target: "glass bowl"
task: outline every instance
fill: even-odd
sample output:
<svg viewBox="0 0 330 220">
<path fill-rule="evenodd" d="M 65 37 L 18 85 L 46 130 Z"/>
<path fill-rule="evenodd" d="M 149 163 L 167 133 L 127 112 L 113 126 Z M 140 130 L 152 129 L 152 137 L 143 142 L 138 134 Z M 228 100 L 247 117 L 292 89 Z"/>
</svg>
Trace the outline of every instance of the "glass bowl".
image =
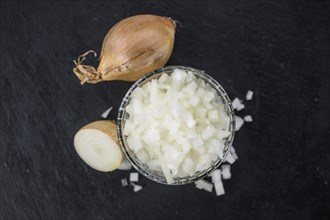
<svg viewBox="0 0 330 220">
<path fill-rule="evenodd" d="M 191 183 L 196 181 L 205 177 L 219 166 L 225 159 L 228 153 L 234 138 L 235 128 L 235 122 L 234 111 L 230 100 L 224 89 L 222 87 L 218 82 L 204 72 L 204 71 L 189 67 L 183 66 L 169 66 L 156 70 L 146 75 L 134 83 L 127 93 L 123 99 L 121 104 L 119 110 L 117 121 L 117 131 L 120 145 L 127 159 L 136 170 L 144 176 L 154 181 L 162 184 L 171 185 L 181 185 Z M 124 125 L 125 127 L 125 122 L 129 117 L 128 113 L 125 110 L 130 101 L 130 97 L 133 90 L 156 78 L 158 78 L 164 73 L 171 74 L 175 68 L 181 69 L 187 71 L 191 71 L 197 78 L 201 78 L 207 83 L 209 83 L 211 87 L 217 91 L 221 99 L 221 102 L 224 104 L 226 113 L 227 113 L 230 119 L 228 130 L 233 133 L 225 140 L 224 156 L 222 159 L 218 157 L 217 160 L 213 161 L 210 166 L 206 169 L 202 171 L 196 172 L 193 176 L 181 177 L 174 177 L 174 183 L 168 184 L 162 172 L 149 169 L 147 165 L 140 162 L 133 151 L 129 147 L 127 143 L 127 137 L 123 135 Z"/>
</svg>

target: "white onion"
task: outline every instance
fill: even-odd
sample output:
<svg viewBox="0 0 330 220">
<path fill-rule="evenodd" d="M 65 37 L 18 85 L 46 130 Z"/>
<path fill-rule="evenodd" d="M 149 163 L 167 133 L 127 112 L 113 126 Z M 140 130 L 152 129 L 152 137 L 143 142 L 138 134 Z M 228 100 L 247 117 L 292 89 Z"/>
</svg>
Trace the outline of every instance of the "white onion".
<svg viewBox="0 0 330 220">
<path fill-rule="evenodd" d="M 173 182 L 173 177 L 185 177 L 193 174 L 197 171 L 201 171 L 209 167 L 211 163 L 219 157 L 223 158 L 224 144 L 226 140 L 232 133 L 228 130 L 230 119 L 226 112 L 220 97 L 214 89 L 202 79 L 197 79 L 195 75 L 191 72 L 177 69 L 170 75 L 163 73 L 159 79 L 153 79 L 142 86 L 134 90 L 131 95 L 131 99 L 126 109 L 129 116 L 125 123 L 123 132 L 127 139 L 128 146 L 136 155 L 141 162 L 147 164 L 150 169 L 163 171 L 165 177 L 168 183 Z"/>
<path fill-rule="evenodd" d="M 134 173 L 130 173 L 130 180 L 129 178 L 130 182 L 138 182 L 139 176 L 137 172 L 132 172 Z"/>
</svg>

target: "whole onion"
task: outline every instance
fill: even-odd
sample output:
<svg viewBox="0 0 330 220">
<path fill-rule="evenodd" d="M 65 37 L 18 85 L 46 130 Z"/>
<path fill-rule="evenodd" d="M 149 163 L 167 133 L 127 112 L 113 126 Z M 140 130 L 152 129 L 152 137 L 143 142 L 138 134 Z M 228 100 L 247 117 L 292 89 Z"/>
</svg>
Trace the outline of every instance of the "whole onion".
<svg viewBox="0 0 330 220">
<path fill-rule="evenodd" d="M 94 53 L 95 58 L 98 55 L 92 49 L 78 57 L 77 61 L 74 61 L 75 65 L 73 71 L 81 81 L 81 84 L 87 83 L 97 83 L 103 81 L 118 80 L 131 81 L 135 81 L 144 75 L 156 69 L 163 67 L 170 57 L 173 49 L 175 32 L 176 26 L 175 21 L 170 18 L 147 14 L 133 16 L 122 20 L 112 27 L 105 37 L 102 46 L 99 65 L 97 69 L 94 67 L 81 64 L 89 53 Z"/>
</svg>

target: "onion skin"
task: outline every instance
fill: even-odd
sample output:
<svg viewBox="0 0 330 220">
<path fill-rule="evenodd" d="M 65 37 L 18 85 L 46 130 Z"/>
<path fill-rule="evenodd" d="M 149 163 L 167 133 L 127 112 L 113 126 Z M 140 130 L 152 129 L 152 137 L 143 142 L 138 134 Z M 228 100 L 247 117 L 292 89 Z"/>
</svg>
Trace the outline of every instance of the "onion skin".
<svg viewBox="0 0 330 220">
<path fill-rule="evenodd" d="M 77 77 L 81 80 L 81 84 L 87 83 L 97 83 L 103 81 L 119 80 L 128 81 L 135 81 L 146 74 L 164 66 L 170 57 L 174 46 L 174 38 L 176 26 L 175 21 L 170 18 L 153 15 L 137 15 L 122 20 L 112 27 L 105 37 L 102 46 L 99 65 L 96 71 L 94 67 L 82 65 L 83 60 L 85 60 L 87 55 L 92 52 L 96 58 L 95 51 L 88 51 L 84 54 L 78 57 L 77 61 L 74 61 L 76 66 L 73 70 Z"/>
<path fill-rule="evenodd" d="M 116 125 L 113 121 L 107 120 L 98 120 L 100 121 L 95 121 L 86 125 L 79 130 L 88 129 L 93 129 L 101 131 L 106 134 L 119 146 L 120 146 L 118 139 L 116 127 Z M 124 156 L 123 153 L 122 155 Z"/>
</svg>

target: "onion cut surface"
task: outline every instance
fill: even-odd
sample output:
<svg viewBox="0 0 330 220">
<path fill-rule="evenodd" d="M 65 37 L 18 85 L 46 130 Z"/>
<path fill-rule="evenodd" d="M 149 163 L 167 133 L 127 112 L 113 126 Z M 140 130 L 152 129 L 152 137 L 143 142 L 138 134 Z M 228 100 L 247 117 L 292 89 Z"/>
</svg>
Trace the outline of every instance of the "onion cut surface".
<svg viewBox="0 0 330 220">
<path fill-rule="evenodd" d="M 87 125 L 79 130 L 76 134 L 74 138 L 74 146 L 77 152 L 81 159 L 85 162 L 91 167 L 99 171 L 106 172 L 112 171 L 118 168 L 124 159 L 123 154 L 117 142 L 118 139 L 115 130 L 116 125 L 110 121 L 97 121 Z"/>
</svg>

